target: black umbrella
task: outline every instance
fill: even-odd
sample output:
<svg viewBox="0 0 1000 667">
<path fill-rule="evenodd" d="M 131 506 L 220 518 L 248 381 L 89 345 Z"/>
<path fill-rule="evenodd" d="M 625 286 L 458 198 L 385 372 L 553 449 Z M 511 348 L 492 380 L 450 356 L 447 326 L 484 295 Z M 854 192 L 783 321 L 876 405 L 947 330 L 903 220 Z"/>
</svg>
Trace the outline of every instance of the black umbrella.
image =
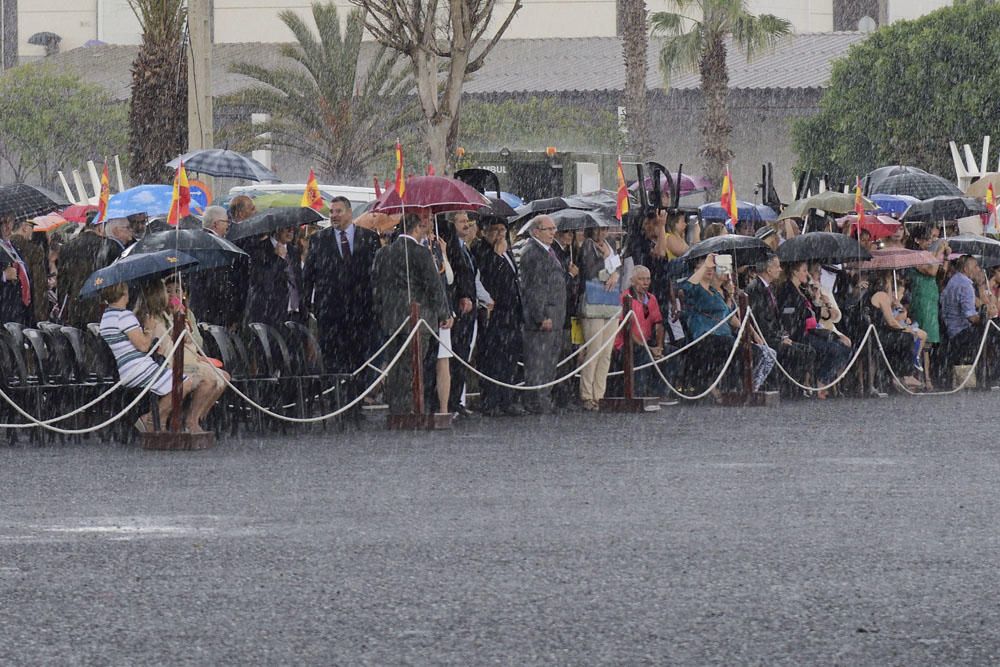
<svg viewBox="0 0 1000 667">
<path fill-rule="evenodd" d="M 237 262 L 248 259 L 248 254 L 229 241 L 202 229 L 180 229 L 149 234 L 125 250 L 122 256 L 145 254 L 165 250 L 178 250 L 198 260 L 197 270 L 202 270 L 236 266 Z"/>
<path fill-rule="evenodd" d="M 16 222 L 19 222 L 56 211 L 69 205 L 69 201 L 56 193 L 42 187 L 18 183 L 0 187 L 0 217 L 13 216 Z"/>
<path fill-rule="evenodd" d="M 980 258 L 992 260 L 1000 260 L 1000 241 L 995 240 L 987 237 L 970 234 L 964 234 L 950 237 L 945 240 L 953 253 L 974 255 Z"/>
<path fill-rule="evenodd" d="M 282 207 L 268 209 L 249 218 L 238 224 L 231 227 L 227 237 L 231 241 L 235 241 L 250 237 L 267 235 L 279 229 L 317 223 L 324 218 L 319 213 L 309 207 Z"/>
<path fill-rule="evenodd" d="M 974 198 L 963 196 L 936 196 L 910 205 L 904 213 L 901 220 L 905 222 L 930 222 L 946 220 L 954 220 L 986 212 L 986 205 Z"/>
<path fill-rule="evenodd" d="M 855 239 L 842 234 L 827 232 L 812 232 L 799 235 L 788 240 L 779 246 L 777 254 L 782 262 L 802 262 L 800 261 L 831 263 L 840 263 L 846 261 L 868 260 L 872 257 Z"/>
<path fill-rule="evenodd" d="M 884 194 L 907 195 L 923 200 L 941 196 L 963 196 L 963 192 L 953 183 L 939 176 L 924 172 L 908 171 L 889 176 L 871 190 L 871 194 Z"/>
<path fill-rule="evenodd" d="M 183 160 L 186 170 L 217 177 L 225 177 L 256 181 L 271 181 L 280 182 L 280 178 L 264 165 L 257 161 L 234 151 L 222 149 L 200 149 L 182 155 L 166 164 L 175 170 Z"/>
<path fill-rule="evenodd" d="M 509 220 L 511 224 L 515 224 L 522 223 L 537 215 L 550 213 L 570 207 L 565 198 L 561 197 L 553 197 L 549 198 L 533 200 L 515 209 L 516 217 Z"/>
<path fill-rule="evenodd" d="M 162 277 L 182 268 L 188 267 L 198 264 L 197 260 L 187 254 L 170 250 L 163 250 L 156 252 L 123 256 L 110 265 L 91 274 L 80 291 L 80 297 L 84 298 L 95 295 L 105 288 L 117 284 L 142 279 L 149 279 Z"/>
<path fill-rule="evenodd" d="M 735 265 L 747 266 L 765 261 L 773 254 L 768 246 L 754 236 L 732 235 L 727 234 L 710 238 L 693 245 L 679 258 L 689 262 L 711 254 L 718 254 L 733 255 Z"/>
<path fill-rule="evenodd" d="M 889 177 L 907 173 L 927 174 L 928 172 L 917 167 L 901 165 L 891 165 L 872 170 L 862 180 L 864 196 L 869 196 L 874 193 L 881 192 L 877 189 Z"/>
<path fill-rule="evenodd" d="M 517 212 L 506 202 L 501 199 L 487 196 L 490 204 L 479 209 L 476 213 L 479 219 L 490 218 L 502 218 L 506 221 L 517 216 Z"/>
<path fill-rule="evenodd" d="M 617 204 L 617 193 L 609 190 L 599 190 L 593 192 L 575 195 L 571 195 L 564 198 L 570 208 L 577 208 L 596 212 L 599 218 L 610 224 L 611 220 L 616 220 Z"/>
</svg>

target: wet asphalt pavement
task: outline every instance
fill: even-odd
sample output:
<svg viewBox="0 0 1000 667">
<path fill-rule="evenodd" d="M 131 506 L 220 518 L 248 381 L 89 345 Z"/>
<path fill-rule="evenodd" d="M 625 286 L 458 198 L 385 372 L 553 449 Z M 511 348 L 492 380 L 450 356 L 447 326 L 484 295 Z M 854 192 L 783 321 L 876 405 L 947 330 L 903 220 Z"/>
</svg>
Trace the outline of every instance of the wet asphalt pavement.
<svg viewBox="0 0 1000 667">
<path fill-rule="evenodd" d="M 681 406 L 642 416 L 584 415 L 481 420 L 446 433 L 398 434 L 368 424 L 363 431 L 223 441 L 210 451 L 162 453 L 115 445 L 87 444 L 0 448 L 0 664 L 644 664 L 996 664 L 1000 658 L 1000 442 L 995 434 L 1000 394 L 985 392 L 952 397 L 784 403 L 780 408 L 741 409 Z"/>
</svg>

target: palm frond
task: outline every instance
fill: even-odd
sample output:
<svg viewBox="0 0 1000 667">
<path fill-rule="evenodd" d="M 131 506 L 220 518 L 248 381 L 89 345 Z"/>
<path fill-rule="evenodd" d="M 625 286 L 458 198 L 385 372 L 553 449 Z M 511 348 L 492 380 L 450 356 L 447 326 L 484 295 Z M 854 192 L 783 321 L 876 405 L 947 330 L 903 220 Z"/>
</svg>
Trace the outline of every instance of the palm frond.
<svg viewBox="0 0 1000 667">
<path fill-rule="evenodd" d="M 696 68 L 702 53 L 704 45 L 704 39 L 701 30 L 694 30 L 667 39 L 662 46 L 660 53 L 659 63 L 665 86 L 669 86 L 672 75 L 675 70 L 687 71 Z"/>
<path fill-rule="evenodd" d="M 792 27 L 790 22 L 782 18 L 769 14 L 755 15 L 745 13 L 736 18 L 731 31 L 734 41 L 745 52 L 748 59 L 752 58 L 755 54 L 763 50 L 773 49 L 780 41 L 784 37 L 791 34 Z"/>
</svg>

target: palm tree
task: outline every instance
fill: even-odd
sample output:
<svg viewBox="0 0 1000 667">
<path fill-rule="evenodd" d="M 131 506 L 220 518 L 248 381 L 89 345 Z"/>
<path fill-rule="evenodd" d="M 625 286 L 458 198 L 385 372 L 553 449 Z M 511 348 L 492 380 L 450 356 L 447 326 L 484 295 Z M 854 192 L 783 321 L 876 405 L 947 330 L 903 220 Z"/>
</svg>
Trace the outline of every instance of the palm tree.
<svg viewBox="0 0 1000 667">
<path fill-rule="evenodd" d="M 666 36 L 660 55 L 660 68 L 667 87 L 674 69 L 698 69 L 705 106 L 702 124 L 703 150 L 707 175 L 717 184 L 721 182 L 724 168 L 732 154 L 729 148 L 730 125 L 727 104 L 728 85 L 727 52 L 727 36 L 750 59 L 760 50 L 774 47 L 780 39 L 791 33 L 791 24 L 786 20 L 770 14 L 754 15 L 748 11 L 744 0 L 672 0 L 677 12 L 656 12 L 651 17 L 652 33 Z M 683 14 L 693 8 L 700 10 L 700 19 Z"/>
<path fill-rule="evenodd" d="M 223 105 L 237 105 L 245 111 L 269 114 L 270 120 L 257 126 L 243 120 L 226 129 L 223 138 L 233 140 L 245 149 L 282 146 L 304 155 L 313 161 L 321 177 L 341 182 L 362 182 L 368 167 L 377 159 L 389 156 L 391 146 L 399 135 L 408 133 L 419 118 L 412 96 L 412 81 L 407 68 L 398 64 L 399 56 L 382 46 L 377 47 L 362 76 L 358 77 L 358 62 L 364 28 L 364 17 L 360 10 L 351 10 L 342 35 L 335 4 L 312 3 L 312 12 L 319 34 L 318 40 L 303 20 L 292 11 L 283 11 L 279 16 L 295 37 L 296 43 L 281 45 L 280 55 L 293 61 L 289 66 L 271 69 L 248 63 L 236 63 L 231 71 L 250 77 L 260 84 L 225 98 Z"/>
<path fill-rule="evenodd" d="M 166 163 L 184 151 L 187 143 L 187 59 L 184 48 L 183 31 L 186 18 L 186 0 L 128 0 L 130 6 L 138 19 L 142 33 L 142 42 L 132 68 L 132 81 L 129 111 L 129 169 L 132 180 L 137 183 L 165 183 L 170 176 Z"/>
<path fill-rule="evenodd" d="M 629 150 L 641 159 L 647 158 L 648 144 L 647 90 L 646 85 L 648 34 L 648 18 L 645 0 L 619 0 L 619 7 L 621 18 L 621 35 L 626 76 L 624 95 L 626 114 L 626 124 Z"/>
</svg>

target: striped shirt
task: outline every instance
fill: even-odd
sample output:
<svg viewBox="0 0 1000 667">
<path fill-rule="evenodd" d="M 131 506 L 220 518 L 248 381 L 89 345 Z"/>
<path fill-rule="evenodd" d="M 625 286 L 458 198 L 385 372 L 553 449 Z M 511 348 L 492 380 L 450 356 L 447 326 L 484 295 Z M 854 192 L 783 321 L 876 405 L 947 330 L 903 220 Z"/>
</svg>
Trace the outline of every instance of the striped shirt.
<svg viewBox="0 0 1000 667">
<path fill-rule="evenodd" d="M 116 360 L 120 379 L 125 387 L 141 387 L 146 385 L 157 375 L 158 365 L 135 347 L 128 337 L 128 332 L 141 327 L 133 311 L 110 307 L 105 310 L 100 323 L 101 336 L 108 344 Z M 169 375 L 159 377 L 157 385 L 162 384 L 163 380 L 167 379 L 167 388 L 169 392 Z M 153 391 L 161 395 L 162 387 L 156 386 Z"/>
</svg>

